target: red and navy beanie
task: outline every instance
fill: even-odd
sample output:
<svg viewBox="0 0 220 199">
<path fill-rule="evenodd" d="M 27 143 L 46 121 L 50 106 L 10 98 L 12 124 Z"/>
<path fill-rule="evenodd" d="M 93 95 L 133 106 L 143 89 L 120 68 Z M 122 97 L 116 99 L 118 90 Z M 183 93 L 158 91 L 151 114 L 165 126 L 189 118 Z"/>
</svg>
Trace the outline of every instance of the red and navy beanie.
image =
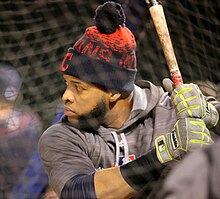
<svg viewBox="0 0 220 199">
<path fill-rule="evenodd" d="M 136 56 L 135 52 L 136 44 L 135 38 L 131 31 L 125 26 L 125 14 L 120 4 L 110 1 L 109 1 L 97 7 L 94 19 L 96 24 L 93 26 L 87 28 L 83 36 L 69 49 L 62 62 L 60 69 L 64 74 L 70 75 L 78 78 L 81 80 L 100 86 L 107 90 L 129 93 L 134 89 L 134 82 L 137 71 L 136 66 Z"/>
</svg>

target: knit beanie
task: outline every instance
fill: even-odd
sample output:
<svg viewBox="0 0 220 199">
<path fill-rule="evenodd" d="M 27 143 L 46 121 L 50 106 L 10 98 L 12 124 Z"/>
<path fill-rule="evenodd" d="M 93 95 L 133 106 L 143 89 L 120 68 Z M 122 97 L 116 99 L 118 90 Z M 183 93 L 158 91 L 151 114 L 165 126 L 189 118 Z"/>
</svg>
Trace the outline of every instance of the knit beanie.
<svg viewBox="0 0 220 199">
<path fill-rule="evenodd" d="M 110 1 L 109 1 L 97 7 L 94 18 L 95 26 L 88 27 L 82 37 L 69 49 L 62 62 L 60 69 L 64 74 L 70 75 L 80 79 L 80 80 L 97 85 L 107 90 L 108 90 L 126 93 L 130 93 L 134 88 L 134 83 L 137 70 L 136 67 L 136 57 L 135 52 L 136 44 L 134 36 L 130 30 L 125 25 L 125 14 L 120 4 Z"/>
</svg>

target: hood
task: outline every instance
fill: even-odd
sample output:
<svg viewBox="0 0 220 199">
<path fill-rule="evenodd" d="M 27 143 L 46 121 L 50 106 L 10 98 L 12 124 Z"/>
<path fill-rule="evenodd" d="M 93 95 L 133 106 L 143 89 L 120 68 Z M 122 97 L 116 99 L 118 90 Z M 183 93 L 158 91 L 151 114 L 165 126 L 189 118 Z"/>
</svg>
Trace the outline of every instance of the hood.
<svg viewBox="0 0 220 199">
<path fill-rule="evenodd" d="M 152 117 L 152 112 L 157 104 L 164 101 L 164 96 L 168 96 L 167 95 L 163 95 L 164 93 L 162 87 L 155 86 L 151 82 L 141 80 L 143 81 L 138 81 L 135 86 L 135 88 L 133 92 L 133 104 L 131 112 L 129 117 L 122 127 L 119 129 L 110 129 L 112 128 L 105 129 L 105 128 L 101 126 L 98 131 L 99 131 L 100 136 L 106 141 L 110 142 L 113 136 L 115 144 L 116 149 L 115 150 L 115 166 L 118 166 L 126 163 L 132 160 L 132 155 L 134 155 L 135 154 L 130 154 L 130 148 L 125 135 L 130 132 L 133 128 L 136 128 L 137 124 L 138 124 L 143 121 L 148 117 Z"/>
<path fill-rule="evenodd" d="M 130 130 L 131 129 L 133 124 L 134 124 L 139 120 L 144 120 L 147 116 L 148 118 L 149 114 L 159 102 L 162 98 L 164 91 L 161 86 L 157 86 L 148 81 L 144 80 L 140 80 L 136 82 L 133 99 L 133 107 L 129 118 L 128 119 L 120 129 L 116 130 L 117 133 L 125 132 Z"/>
</svg>

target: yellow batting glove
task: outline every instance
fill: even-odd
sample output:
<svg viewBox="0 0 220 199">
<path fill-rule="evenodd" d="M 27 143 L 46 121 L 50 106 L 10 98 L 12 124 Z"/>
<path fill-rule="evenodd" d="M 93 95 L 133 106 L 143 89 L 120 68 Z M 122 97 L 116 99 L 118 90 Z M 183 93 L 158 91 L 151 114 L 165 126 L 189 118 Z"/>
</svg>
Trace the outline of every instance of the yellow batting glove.
<svg viewBox="0 0 220 199">
<path fill-rule="evenodd" d="M 175 88 L 173 83 L 169 78 L 165 78 L 164 80 L 163 78 L 163 86 L 167 92 L 168 91 L 171 95 L 171 98 L 175 107 L 177 114 L 177 118 L 182 118 L 191 117 L 198 118 L 202 118 L 205 116 L 206 112 L 206 101 L 204 96 L 199 88 L 196 84 L 191 83 L 187 84 L 183 84 Z"/>
<path fill-rule="evenodd" d="M 204 96 L 199 88 L 196 84 L 191 83 L 189 84 L 184 84 L 175 88 L 171 95 L 171 97 L 175 106 L 176 106 L 177 113 L 177 117 L 180 118 L 191 117 L 198 118 L 202 118 L 205 116 L 206 112 L 206 107 L 207 103 Z"/>
<path fill-rule="evenodd" d="M 208 128 L 210 129 L 216 126 L 219 121 L 219 114 L 217 109 L 216 109 L 214 105 L 209 102 L 207 102 L 206 111 L 206 113 L 204 117 L 203 118 L 204 121 L 207 127 Z"/>
<path fill-rule="evenodd" d="M 173 160 L 178 160 L 180 159 L 188 152 L 203 148 L 205 146 L 212 144 L 213 142 L 210 135 L 209 131 L 206 127 L 205 123 L 202 119 L 194 118 L 184 118 L 177 120 L 177 121 L 174 126 L 173 130 L 165 135 L 162 135 L 156 138 L 154 142 L 155 142 L 157 156 L 159 160 L 162 164 L 165 164 Z"/>
</svg>

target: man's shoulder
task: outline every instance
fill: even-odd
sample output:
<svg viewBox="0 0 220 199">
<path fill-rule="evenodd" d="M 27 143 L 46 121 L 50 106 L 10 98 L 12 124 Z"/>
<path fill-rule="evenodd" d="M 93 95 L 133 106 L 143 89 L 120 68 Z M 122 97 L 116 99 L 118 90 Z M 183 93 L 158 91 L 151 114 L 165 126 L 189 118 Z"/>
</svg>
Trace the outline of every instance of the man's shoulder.
<svg viewBox="0 0 220 199">
<path fill-rule="evenodd" d="M 157 98 L 159 99 L 164 93 L 164 92 L 163 88 L 159 85 L 156 85 L 151 82 L 147 80 L 139 80 L 137 81 L 136 81 L 135 85 L 139 87 L 147 93 L 148 93 L 148 95 L 152 97 Z"/>
<path fill-rule="evenodd" d="M 42 136 L 55 136 L 59 135 L 59 136 L 63 135 L 63 136 L 67 135 L 71 136 L 69 135 L 80 133 L 80 131 L 79 130 L 75 128 L 70 126 L 67 124 L 63 122 L 60 122 L 53 124 L 46 129 L 43 133 Z"/>
<path fill-rule="evenodd" d="M 140 80 L 136 82 L 136 86 L 138 86 L 141 90 L 142 88 L 142 92 L 146 93 L 147 97 L 148 103 L 152 108 L 156 106 L 160 106 L 165 108 L 172 109 L 173 104 L 172 106 L 171 98 L 168 92 L 165 92 L 162 86 L 156 85 L 149 81 L 145 80 Z"/>
<path fill-rule="evenodd" d="M 78 129 L 67 123 L 61 121 L 61 122 L 56 123 L 47 128 L 42 134 L 40 138 L 40 142 L 42 142 L 42 140 L 48 140 L 52 141 L 57 142 L 57 140 L 61 142 L 65 140 L 65 141 L 78 142 L 78 143 L 82 142 L 86 142 L 89 140 L 94 140 L 94 133 L 86 132 L 88 131 Z"/>
<path fill-rule="evenodd" d="M 83 138 L 83 133 L 80 131 L 74 128 L 69 126 L 64 123 L 60 122 L 52 125 L 45 130 L 40 137 L 38 144 L 39 149 L 44 149 L 49 147 L 50 148 L 55 146 L 58 148 L 69 145 L 73 145 L 75 143 L 79 144 L 84 142 L 80 141 L 83 139 L 85 140 L 85 138 Z"/>
<path fill-rule="evenodd" d="M 147 80 L 141 79 L 142 80 L 138 80 L 135 82 L 135 86 L 136 85 L 144 89 L 146 88 L 160 90 L 162 89 L 162 87 L 153 83 L 152 82 Z"/>
</svg>

